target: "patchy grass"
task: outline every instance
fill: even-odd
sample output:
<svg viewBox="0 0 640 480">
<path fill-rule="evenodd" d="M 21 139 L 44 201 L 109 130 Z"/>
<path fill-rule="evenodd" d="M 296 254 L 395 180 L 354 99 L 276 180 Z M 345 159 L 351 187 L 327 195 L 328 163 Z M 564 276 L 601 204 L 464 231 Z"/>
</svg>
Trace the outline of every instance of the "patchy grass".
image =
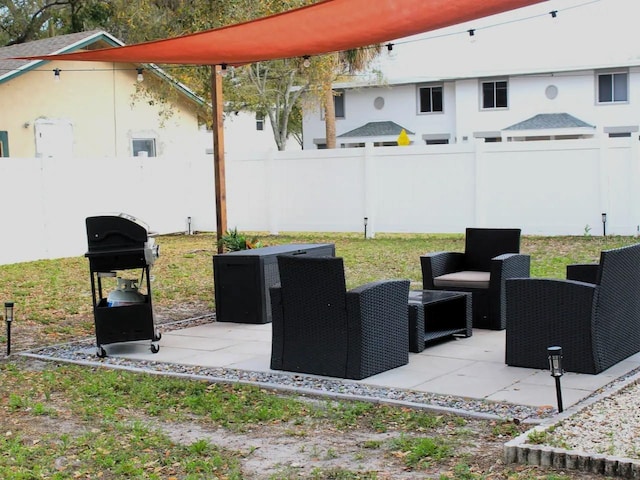
<svg viewBox="0 0 640 480">
<path fill-rule="evenodd" d="M 31 346 L 56 343 L 93 335 L 93 322 L 90 283 L 87 258 L 81 257 L 54 259 L 0 266 L 0 299 L 16 302 L 15 342 L 25 342 L 27 337 L 33 341 Z M 374 239 L 364 239 L 362 235 L 353 233 L 318 233 L 284 234 L 273 236 L 250 233 L 257 236 L 262 245 L 272 245 L 292 243 L 335 243 L 337 255 L 344 258 L 348 288 L 371 281 L 387 278 L 409 278 L 415 288 L 419 288 L 422 282 L 419 258 L 424 253 L 436 251 L 464 251 L 464 236 L 459 234 L 380 234 Z M 158 310 L 171 310 L 180 305 L 194 306 L 185 313 L 172 311 L 172 320 L 184 318 L 194 311 L 205 312 L 215 310 L 212 257 L 217 252 L 214 234 L 160 236 L 157 240 L 161 253 L 152 270 L 154 305 Z M 563 278 L 567 264 L 598 261 L 600 250 L 636 243 L 635 237 L 546 237 L 524 236 L 521 251 L 532 256 L 532 276 Z M 19 344 L 25 349 L 29 343 Z"/>
<path fill-rule="evenodd" d="M 244 475 L 241 462 L 255 452 L 254 447 L 239 451 L 219 446 L 205 437 L 177 441 L 166 432 L 185 423 L 187 431 L 201 424 L 211 431 L 222 428 L 228 437 L 254 434 L 273 438 L 273 443 L 284 437 L 300 440 L 293 454 L 322 459 L 327 465 L 302 471 L 300 465 L 282 465 L 277 472 L 259 478 L 376 479 L 380 478 L 533 479 L 590 478 L 582 474 L 572 477 L 533 467 L 500 465 L 502 443 L 522 432 L 525 427 L 506 422 L 490 422 L 360 402 L 311 401 L 290 395 L 278 395 L 255 387 L 211 384 L 205 382 L 50 363 L 35 368 L 27 361 L 14 358 L 0 360 L 0 478 L 70 478 L 229 479 L 256 478 Z M 84 256 L 0 266 L 0 300 L 17 302 L 13 338 L 20 350 L 94 335 L 88 263 Z M 463 235 L 382 235 L 365 241 L 360 234 L 287 234 L 278 236 L 258 235 L 262 245 L 294 243 L 335 243 L 337 255 L 344 257 L 348 287 L 383 278 L 409 278 L 417 289 L 421 285 L 420 254 L 442 250 L 463 251 Z M 154 307 L 168 312 L 171 320 L 214 310 L 212 256 L 216 252 L 214 235 L 207 234 L 187 236 L 162 236 L 157 239 L 162 254 L 153 269 Z M 597 261 L 600 250 L 636 243 L 633 237 L 523 237 L 522 252 L 532 255 L 532 277 L 564 277 L 566 264 Z M 354 446 L 348 466 L 343 455 L 352 434 Z M 384 467 L 370 468 L 372 454 Z M 322 438 L 325 444 L 311 443 Z"/>
<path fill-rule="evenodd" d="M 152 425 L 189 421 L 212 427 L 222 427 L 231 432 L 248 432 L 277 425 L 306 430 L 316 435 L 323 428 L 333 436 L 356 430 L 361 431 L 384 425 L 376 430 L 399 432 L 400 436 L 392 441 L 367 442 L 365 448 L 374 449 L 418 471 L 452 457 L 454 440 L 469 442 L 473 437 L 471 431 L 458 427 L 467 425 L 467 420 L 450 415 L 440 416 L 424 411 L 369 404 L 307 399 L 281 395 L 250 386 L 213 384 L 205 382 L 98 368 L 50 364 L 33 371 L 7 362 L 0 364 L 0 409 L 6 422 L 0 432 L 0 478 L 242 478 L 239 461 L 245 454 L 225 450 L 202 438 L 186 443 L 177 443 Z M 316 469 L 310 478 L 377 478 L 372 472 L 355 473 L 348 469 Z M 342 454 L 340 447 L 331 445 L 323 450 L 314 446 L 310 454 L 331 462 Z M 433 437 L 414 436 L 437 430 Z M 66 426 L 42 430 L 46 424 Z"/>
</svg>

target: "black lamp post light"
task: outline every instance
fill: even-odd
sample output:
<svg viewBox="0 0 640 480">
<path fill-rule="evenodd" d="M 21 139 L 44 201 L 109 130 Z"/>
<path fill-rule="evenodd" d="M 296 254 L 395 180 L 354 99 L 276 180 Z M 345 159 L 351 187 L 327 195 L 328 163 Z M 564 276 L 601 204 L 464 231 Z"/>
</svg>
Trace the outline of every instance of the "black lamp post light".
<svg viewBox="0 0 640 480">
<path fill-rule="evenodd" d="M 364 217 L 364 237 L 366 240 L 367 236 L 367 233 L 368 217 Z"/>
<path fill-rule="evenodd" d="M 561 390 L 560 379 L 564 373 L 562 365 L 563 352 L 561 346 L 552 346 L 547 348 L 549 362 L 551 375 L 555 380 L 556 391 L 557 397 L 558 411 L 563 413 L 563 407 Z"/>
<path fill-rule="evenodd" d="M 606 237 L 606 227 L 607 217 L 607 213 L 602 213 L 601 216 L 603 227 L 603 237 Z"/>
<path fill-rule="evenodd" d="M 7 333 L 7 356 L 11 355 L 10 354 L 11 340 L 11 324 L 13 320 L 14 316 L 14 302 L 5 302 L 4 307 L 5 305 L 5 318 Z"/>
</svg>

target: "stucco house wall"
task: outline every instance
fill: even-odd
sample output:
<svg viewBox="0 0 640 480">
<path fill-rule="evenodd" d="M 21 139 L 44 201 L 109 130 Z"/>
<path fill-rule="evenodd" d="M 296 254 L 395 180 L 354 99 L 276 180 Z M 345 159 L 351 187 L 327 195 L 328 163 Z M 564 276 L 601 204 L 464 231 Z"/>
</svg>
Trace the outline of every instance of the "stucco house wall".
<svg viewBox="0 0 640 480">
<path fill-rule="evenodd" d="M 144 99 L 135 100 L 137 70 L 135 66 L 95 62 L 49 62 L 45 66 L 29 71 L 0 84 L 0 97 L 6 110 L 14 113 L 1 121 L 0 129 L 8 132 L 11 157 L 36 157 L 36 123 L 46 120 L 71 124 L 73 139 L 73 155 L 80 157 L 122 157 L 133 156 L 131 138 L 156 138 L 156 155 L 187 155 L 202 154 L 202 143 L 198 141 L 198 118 L 193 104 L 181 98 L 170 105 L 172 115 L 164 121 L 157 104 L 151 105 Z M 55 82 L 53 71 L 56 67 L 60 69 L 60 80 Z"/>
<path fill-rule="evenodd" d="M 213 134 L 203 128 L 210 118 L 197 118 L 207 100 L 199 98 L 184 85 L 178 84 L 163 71 L 152 66 L 98 62 L 59 62 L 20 60 L 15 58 L 121 45 L 120 41 L 103 31 L 92 31 L 59 36 L 12 46 L 0 48 L 0 97 L 4 110 L 13 114 L 0 117 L 0 146 L 5 147 L 0 156 L 24 158 L 59 156 L 82 158 L 126 158 L 138 153 L 140 146 L 133 150 L 132 139 L 150 139 L 155 141 L 155 156 L 187 158 L 213 152 Z M 262 130 L 258 129 L 255 112 L 227 112 L 224 123 L 225 153 L 232 155 L 244 155 L 275 150 L 276 145 L 268 117 L 262 121 Z M 145 95 L 143 91 L 152 82 L 171 82 L 175 88 L 166 105 Z M 291 137 L 286 149 L 300 149 L 299 144 Z M 142 83 L 137 82 L 137 70 L 144 66 Z M 56 68 L 60 73 L 58 82 L 53 79 Z"/>
</svg>

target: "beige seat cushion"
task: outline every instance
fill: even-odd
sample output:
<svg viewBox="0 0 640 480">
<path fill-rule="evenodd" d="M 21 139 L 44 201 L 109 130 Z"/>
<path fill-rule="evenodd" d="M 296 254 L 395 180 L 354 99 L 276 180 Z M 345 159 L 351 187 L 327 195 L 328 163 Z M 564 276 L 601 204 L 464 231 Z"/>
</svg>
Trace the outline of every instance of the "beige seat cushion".
<svg viewBox="0 0 640 480">
<path fill-rule="evenodd" d="M 436 287 L 443 288 L 451 287 L 464 288 L 489 288 L 490 276 L 490 272 L 474 271 L 460 271 L 436 277 L 433 282 Z"/>
</svg>

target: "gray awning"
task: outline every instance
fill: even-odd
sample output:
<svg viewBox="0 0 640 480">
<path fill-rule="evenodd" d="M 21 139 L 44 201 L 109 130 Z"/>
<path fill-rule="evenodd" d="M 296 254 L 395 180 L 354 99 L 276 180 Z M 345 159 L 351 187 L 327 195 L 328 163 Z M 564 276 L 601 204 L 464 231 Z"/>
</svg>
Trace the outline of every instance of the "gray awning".
<svg viewBox="0 0 640 480">
<path fill-rule="evenodd" d="M 370 122 L 360 127 L 337 136 L 340 138 L 351 137 L 369 137 L 392 136 L 398 136 L 401 132 L 404 129 L 408 135 L 413 135 L 413 132 L 391 121 L 384 121 L 380 122 Z"/>
<path fill-rule="evenodd" d="M 562 129 L 589 128 L 595 128 L 595 127 L 567 113 L 554 113 L 552 114 L 538 114 L 528 119 L 510 126 L 504 129 L 505 131 L 522 130 L 539 130 Z"/>
</svg>

